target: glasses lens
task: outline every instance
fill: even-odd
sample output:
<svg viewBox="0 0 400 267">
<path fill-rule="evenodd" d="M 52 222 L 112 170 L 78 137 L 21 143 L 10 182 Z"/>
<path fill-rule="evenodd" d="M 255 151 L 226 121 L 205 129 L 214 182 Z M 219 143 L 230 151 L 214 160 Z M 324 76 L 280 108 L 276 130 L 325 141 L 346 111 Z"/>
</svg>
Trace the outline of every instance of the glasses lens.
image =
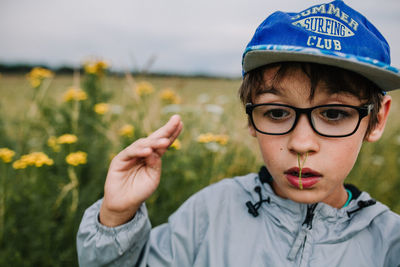
<svg viewBox="0 0 400 267">
<path fill-rule="evenodd" d="M 339 105 L 332 105 L 330 106 L 320 107 L 313 110 L 312 113 L 312 122 L 316 131 L 322 134 L 332 136 L 340 136 L 349 134 L 353 132 L 356 128 L 358 124 L 359 120 L 359 113 L 357 109 L 350 107 L 343 106 Z"/>
<path fill-rule="evenodd" d="M 267 104 L 254 107 L 252 115 L 255 127 L 260 131 L 271 134 L 280 134 L 288 132 L 292 127 L 295 120 L 296 116 L 295 110 L 289 107 L 276 105 L 272 104 Z"/>
</svg>

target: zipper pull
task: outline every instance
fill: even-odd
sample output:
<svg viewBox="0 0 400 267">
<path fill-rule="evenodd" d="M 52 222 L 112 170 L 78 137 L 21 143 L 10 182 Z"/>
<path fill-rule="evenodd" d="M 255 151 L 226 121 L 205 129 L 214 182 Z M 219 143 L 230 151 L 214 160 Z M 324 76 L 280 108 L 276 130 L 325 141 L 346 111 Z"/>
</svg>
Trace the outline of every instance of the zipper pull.
<svg viewBox="0 0 400 267">
<path fill-rule="evenodd" d="M 314 216 L 314 212 L 317 205 L 317 203 L 306 206 L 308 207 L 307 208 L 307 213 L 304 221 L 302 225 L 306 225 L 308 229 L 312 229 L 312 221 Z"/>
<path fill-rule="evenodd" d="M 294 261 L 301 247 L 304 246 L 304 243 L 306 239 L 306 231 L 305 229 L 301 229 L 297 235 L 295 241 L 294 241 L 290 250 L 287 256 L 287 259 L 291 261 Z"/>
</svg>

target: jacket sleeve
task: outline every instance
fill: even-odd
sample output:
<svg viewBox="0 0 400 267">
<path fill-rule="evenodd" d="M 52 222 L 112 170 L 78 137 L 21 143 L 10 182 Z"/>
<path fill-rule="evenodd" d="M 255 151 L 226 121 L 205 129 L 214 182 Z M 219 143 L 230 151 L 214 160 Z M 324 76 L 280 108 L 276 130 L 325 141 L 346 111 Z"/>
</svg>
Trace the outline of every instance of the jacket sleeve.
<svg viewBox="0 0 400 267">
<path fill-rule="evenodd" d="M 147 215 L 147 211 L 144 204 L 139 209 L 132 220 L 125 224 L 114 228 L 108 227 L 103 225 L 99 222 L 98 217 L 102 200 L 99 200 L 86 210 L 80 225 L 77 235 L 77 248 L 79 265 L 87 267 L 98 266 L 132 266 L 141 259 L 141 255 L 145 249 L 150 233 L 151 226 Z"/>
<path fill-rule="evenodd" d="M 391 211 L 390 211 L 388 216 L 385 217 L 385 221 L 381 224 L 384 225 L 384 230 L 386 234 L 384 241 L 388 249 L 385 260 L 385 264 L 382 266 L 389 267 L 400 267 L 400 235 L 399 231 L 400 227 L 400 216 Z"/>
<path fill-rule="evenodd" d="M 206 201 L 203 193 L 199 192 L 191 197 L 186 201 L 182 205 L 178 210 L 169 217 L 168 222 L 157 227 L 152 230 L 150 236 L 150 246 L 146 252 L 150 255 L 147 260 L 149 266 L 193 266 L 198 252 L 207 232 L 209 225 L 209 218 L 206 206 Z"/>
<path fill-rule="evenodd" d="M 192 266 L 195 260 L 198 249 L 207 231 L 208 223 L 208 214 L 205 208 L 204 198 L 201 194 L 197 193 L 190 198 L 173 214 L 169 217 L 168 222 L 157 227 L 150 231 L 150 224 L 145 206 L 143 204 L 132 220 L 126 224 L 113 228 L 106 227 L 99 222 L 98 218 L 101 202 L 100 200 L 87 209 L 83 217 L 77 236 L 77 243 L 78 257 L 80 266 L 138 266 L 142 267 L 147 266 Z"/>
</svg>

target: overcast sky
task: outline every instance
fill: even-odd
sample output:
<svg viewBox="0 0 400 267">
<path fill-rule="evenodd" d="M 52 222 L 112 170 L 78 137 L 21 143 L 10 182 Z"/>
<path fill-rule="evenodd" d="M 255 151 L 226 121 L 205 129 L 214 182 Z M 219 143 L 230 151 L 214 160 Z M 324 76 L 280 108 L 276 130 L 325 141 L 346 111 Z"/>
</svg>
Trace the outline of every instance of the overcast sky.
<svg viewBox="0 0 400 267">
<path fill-rule="evenodd" d="M 312 5 L 324 2 L 315 0 L 203 0 L 199 1 L 181 0 L 67 0 L 0 0 L 0 63 L 19 63 L 48 64 L 52 66 L 66 65 L 77 66 L 87 58 L 96 57 L 109 61 L 114 68 L 120 70 L 140 70 L 153 60 L 150 70 L 184 73 L 205 73 L 219 75 L 239 76 L 241 71 L 241 56 L 244 48 L 259 24 L 268 15 L 277 10 L 290 11 L 300 11 Z M 363 14 L 381 31 L 391 46 L 393 66 L 400 67 L 400 0 L 347 0 L 345 2 Z"/>
</svg>

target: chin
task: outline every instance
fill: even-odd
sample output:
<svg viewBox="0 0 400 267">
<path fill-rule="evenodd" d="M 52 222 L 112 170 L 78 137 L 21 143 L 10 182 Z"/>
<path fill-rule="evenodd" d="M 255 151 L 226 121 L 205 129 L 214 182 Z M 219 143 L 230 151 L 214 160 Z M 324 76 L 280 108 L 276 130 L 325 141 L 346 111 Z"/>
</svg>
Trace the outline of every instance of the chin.
<svg viewBox="0 0 400 267">
<path fill-rule="evenodd" d="M 314 190 L 310 190 L 304 189 L 305 190 L 295 189 L 296 191 L 294 192 L 290 192 L 287 196 L 289 199 L 295 202 L 301 203 L 308 204 L 316 203 L 321 201 L 321 199 L 316 196 L 316 192 Z"/>
</svg>

